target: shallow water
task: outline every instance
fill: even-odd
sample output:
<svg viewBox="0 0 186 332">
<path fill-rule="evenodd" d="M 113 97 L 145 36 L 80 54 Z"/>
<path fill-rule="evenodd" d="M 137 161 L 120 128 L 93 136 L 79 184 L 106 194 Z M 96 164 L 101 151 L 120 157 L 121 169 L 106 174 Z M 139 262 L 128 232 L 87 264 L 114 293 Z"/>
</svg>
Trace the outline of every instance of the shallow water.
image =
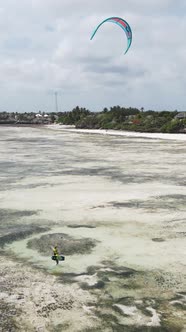
<svg viewBox="0 0 186 332">
<path fill-rule="evenodd" d="M 0 152 L 0 244 L 5 253 L 9 253 L 13 257 L 26 260 L 30 266 L 43 268 L 47 273 L 84 274 L 93 266 L 109 269 L 108 261 L 113 262 L 114 266 L 110 262 L 110 268 L 125 267 L 144 273 L 162 273 L 165 279 L 164 286 L 170 289 L 173 293 L 184 289 L 185 261 L 185 249 L 186 189 L 185 171 L 186 167 L 186 144 L 184 140 L 166 138 L 126 136 L 102 135 L 66 130 L 53 130 L 49 128 L 1 127 Z M 35 239 L 45 242 L 45 235 L 51 234 L 51 240 L 55 233 L 70 235 L 72 239 L 67 245 L 67 253 L 65 262 L 56 267 L 48 254 L 38 249 L 28 247 L 28 241 Z M 85 245 L 83 254 L 77 253 L 68 256 L 69 245 L 74 245 L 73 239 L 91 239 L 96 243 L 89 253 Z M 120 287 L 116 286 L 110 275 L 103 278 L 100 269 L 90 275 L 100 274 L 102 279 L 110 277 L 111 284 L 106 286 L 107 291 L 114 297 L 123 292 Z M 146 289 L 148 296 L 154 296 L 150 290 L 153 281 L 149 278 L 149 285 Z M 56 243 L 63 249 L 63 237 Z M 131 288 L 131 293 L 134 297 L 136 292 Z"/>
</svg>

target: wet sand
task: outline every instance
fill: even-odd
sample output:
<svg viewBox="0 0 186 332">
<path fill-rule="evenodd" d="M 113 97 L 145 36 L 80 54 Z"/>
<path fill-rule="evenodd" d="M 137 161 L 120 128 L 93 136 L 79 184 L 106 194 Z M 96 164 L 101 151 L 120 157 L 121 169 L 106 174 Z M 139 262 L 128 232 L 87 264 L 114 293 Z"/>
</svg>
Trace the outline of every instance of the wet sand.
<svg viewBox="0 0 186 332">
<path fill-rule="evenodd" d="M 1 128 L 0 155 L 1 182 L 0 187 L 0 210 L 1 222 L 0 227 L 1 265 L 0 282 L 1 286 L 0 331 L 9 323 L 13 331 L 163 331 L 184 331 L 185 325 L 184 315 L 186 303 L 185 274 L 185 246 L 186 192 L 185 169 L 186 136 L 175 137 L 168 135 L 161 137 L 134 135 L 123 133 L 119 136 L 112 132 L 87 132 L 56 126 L 40 128 L 25 128 L 5 127 Z M 51 259 L 51 244 L 57 244 L 67 258 L 57 266 Z M 7 311 L 14 314 L 6 315 Z"/>
</svg>

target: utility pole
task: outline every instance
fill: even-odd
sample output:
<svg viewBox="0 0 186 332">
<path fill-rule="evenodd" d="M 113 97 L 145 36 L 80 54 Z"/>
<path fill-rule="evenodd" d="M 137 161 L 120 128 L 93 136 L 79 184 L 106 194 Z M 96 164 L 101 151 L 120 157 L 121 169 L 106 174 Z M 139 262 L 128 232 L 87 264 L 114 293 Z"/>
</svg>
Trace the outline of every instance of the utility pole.
<svg viewBox="0 0 186 332">
<path fill-rule="evenodd" d="M 58 112 L 58 94 L 59 93 L 55 92 L 55 108 L 57 114 Z"/>
</svg>

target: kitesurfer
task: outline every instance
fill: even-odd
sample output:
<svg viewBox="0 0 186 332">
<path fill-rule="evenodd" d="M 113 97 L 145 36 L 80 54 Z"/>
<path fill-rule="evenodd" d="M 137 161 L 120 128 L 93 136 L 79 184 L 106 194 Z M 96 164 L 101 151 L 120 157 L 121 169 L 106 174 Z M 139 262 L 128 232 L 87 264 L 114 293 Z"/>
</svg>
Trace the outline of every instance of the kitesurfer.
<svg viewBox="0 0 186 332">
<path fill-rule="evenodd" d="M 53 255 L 55 256 L 56 266 L 59 262 L 59 258 L 58 257 L 59 255 L 57 246 L 56 245 L 53 249 Z"/>
</svg>

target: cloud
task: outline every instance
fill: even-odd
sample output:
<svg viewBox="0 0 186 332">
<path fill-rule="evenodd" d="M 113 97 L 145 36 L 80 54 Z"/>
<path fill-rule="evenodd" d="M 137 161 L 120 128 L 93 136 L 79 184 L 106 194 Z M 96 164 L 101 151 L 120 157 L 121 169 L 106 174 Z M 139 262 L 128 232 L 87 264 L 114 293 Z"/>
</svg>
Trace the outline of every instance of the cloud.
<svg viewBox="0 0 186 332">
<path fill-rule="evenodd" d="M 20 2 L 16 0 L 2 0 L 0 7 L 0 101 L 0 107 L 8 110 L 20 105 L 22 109 L 32 110 L 36 108 L 36 104 L 51 109 L 52 99 L 49 103 L 48 92 L 57 89 L 62 92 L 62 109 L 69 110 L 75 105 L 84 105 L 93 110 L 98 110 L 103 107 L 121 103 L 130 106 L 160 109 L 168 108 L 172 109 L 179 108 L 185 111 L 185 103 L 184 88 L 186 81 L 184 70 L 186 63 L 186 45 L 185 38 L 186 26 L 184 12 L 186 6 L 183 1 L 161 0 L 117 0 L 101 1 L 96 0 L 90 3 L 85 0 L 24 0 Z M 121 16 L 127 20 L 133 29 L 133 42 L 129 51 L 125 56 L 126 40 L 124 32 L 117 25 L 107 23 L 102 27 L 91 42 L 90 37 L 92 32 L 102 19 L 112 15 Z"/>
</svg>

